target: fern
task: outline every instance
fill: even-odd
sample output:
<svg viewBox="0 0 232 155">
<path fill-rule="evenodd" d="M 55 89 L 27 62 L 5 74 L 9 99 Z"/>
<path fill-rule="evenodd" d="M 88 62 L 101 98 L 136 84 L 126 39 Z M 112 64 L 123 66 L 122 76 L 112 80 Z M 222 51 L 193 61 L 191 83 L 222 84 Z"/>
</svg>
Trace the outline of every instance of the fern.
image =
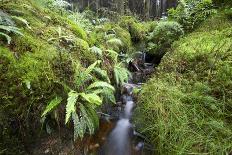
<svg viewBox="0 0 232 155">
<path fill-rule="evenodd" d="M 111 49 L 113 49 L 119 51 L 119 48 L 123 46 L 123 42 L 119 39 L 117 38 L 113 38 L 108 40 L 107 39 L 107 43 L 106 41 L 108 47 Z"/>
<path fill-rule="evenodd" d="M 100 94 L 103 98 L 104 99 L 104 103 L 111 103 L 115 104 L 116 103 L 114 91 L 113 90 L 108 88 L 105 88 L 101 90 Z"/>
<path fill-rule="evenodd" d="M 27 25 L 25 26 L 29 29 L 31 29 L 31 28 L 27 20 L 21 17 L 15 16 L 11 16 L 12 18 L 17 20 L 21 22 L 25 25 Z"/>
<path fill-rule="evenodd" d="M 94 93 L 89 94 L 83 93 L 78 94 L 85 100 L 89 103 L 93 104 L 100 105 L 102 104 L 102 100 L 101 99 L 98 95 Z"/>
<path fill-rule="evenodd" d="M 68 122 L 71 116 L 75 111 L 76 113 L 76 107 L 75 105 L 77 101 L 78 97 L 78 93 L 74 91 L 70 91 L 72 92 L 69 92 L 67 102 L 66 108 L 66 112 L 65 123 L 69 123 Z"/>
<path fill-rule="evenodd" d="M 50 102 L 46 107 L 42 115 L 40 116 L 43 117 L 53 110 L 54 109 L 61 103 L 62 99 L 63 98 L 57 96 L 52 100 Z"/>
<path fill-rule="evenodd" d="M 80 87 L 82 85 L 91 78 L 91 77 L 90 73 L 94 70 L 95 66 L 101 62 L 102 61 L 97 60 L 99 61 L 97 61 L 91 65 L 86 69 L 84 71 L 80 71 L 80 66 L 78 63 L 77 67 L 75 75 L 76 75 L 75 78 L 75 82 L 77 87 Z"/>
<path fill-rule="evenodd" d="M 85 122 L 84 122 L 86 125 L 89 131 L 89 134 L 92 135 L 94 133 L 95 127 L 93 122 L 90 116 L 87 112 L 84 106 L 84 105 L 81 104 L 80 107 L 80 111 L 81 115 Z"/>
<path fill-rule="evenodd" d="M 7 34 L 4 32 L 12 32 L 16 34 L 22 35 L 22 36 L 24 35 L 20 32 L 19 28 L 12 26 L 10 26 L 0 25 L 0 35 L 4 36 L 7 40 L 8 44 L 12 43 L 11 42 L 11 37 Z"/>
<path fill-rule="evenodd" d="M 80 121 L 78 116 L 76 112 L 75 112 L 73 113 L 72 114 L 72 118 L 74 126 L 74 140 L 78 138 L 79 137 L 83 136 L 84 134 L 82 131 L 82 127 L 81 129 L 79 124 L 80 122 Z"/>
<path fill-rule="evenodd" d="M 0 25 L 13 26 L 15 26 L 15 24 L 11 17 L 10 15 L 9 17 L 9 15 L 5 13 L 0 10 Z"/>
<path fill-rule="evenodd" d="M 93 53 L 102 57 L 102 50 L 99 48 L 95 46 L 94 46 L 90 48 L 89 47 L 89 51 L 91 51 Z"/>
<path fill-rule="evenodd" d="M 98 81 L 96 82 L 95 82 L 88 87 L 87 89 L 98 88 L 103 88 L 103 89 L 107 88 L 113 91 L 115 91 L 115 88 L 113 86 L 106 82 Z"/>
<path fill-rule="evenodd" d="M 100 68 L 97 67 L 93 69 L 93 71 L 96 75 L 96 76 L 102 80 L 107 82 L 110 83 L 110 81 L 109 77 L 107 73 L 108 72 Z"/>
<path fill-rule="evenodd" d="M 119 56 L 117 52 L 113 50 L 107 50 L 104 52 L 107 52 L 107 56 L 109 56 L 116 64 L 118 60 L 118 56 Z"/>
<path fill-rule="evenodd" d="M 6 38 L 7 39 L 7 43 L 10 44 L 11 42 L 11 37 L 8 35 L 4 33 L 0 32 L 0 35 Z"/>
<path fill-rule="evenodd" d="M 125 83 L 125 82 L 129 82 L 128 81 L 131 76 L 131 73 L 121 64 L 123 63 L 119 63 L 115 65 L 114 68 L 114 74 L 115 80 L 117 85 L 121 85 Z"/>
</svg>

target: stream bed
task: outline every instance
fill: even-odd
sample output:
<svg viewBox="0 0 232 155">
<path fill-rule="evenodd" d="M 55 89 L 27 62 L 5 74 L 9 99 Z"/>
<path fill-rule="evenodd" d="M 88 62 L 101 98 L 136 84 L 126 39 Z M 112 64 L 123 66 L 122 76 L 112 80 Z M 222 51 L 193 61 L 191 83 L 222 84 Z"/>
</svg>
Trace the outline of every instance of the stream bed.
<svg viewBox="0 0 232 155">
<path fill-rule="evenodd" d="M 133 74 L 132 78 L 129 82 L 124 84 L 121 89 L 119 100 L 115 106 L 111 106 L 107 114 L 101 113 L 102 117 L 100 121 L 100 127 L 97 133 L 89 139 L 88 143 L 86 150 L 86 154 L 95 155 L 148 155 L 153 154 L 153 147 L 145 142 L 145 137 L 137 132 L 135 126 L 131 120 L 133 116 L 133 111 L 136 106 L 136 98 L 133 93 L 135 89 L 140 90 L 143 83 L 154 70 L 154 65 L 151 63 L 147 63 L 146 64 L 144 60 L 140 65 L 132 63 L 129 67 Z"/>
</svg>

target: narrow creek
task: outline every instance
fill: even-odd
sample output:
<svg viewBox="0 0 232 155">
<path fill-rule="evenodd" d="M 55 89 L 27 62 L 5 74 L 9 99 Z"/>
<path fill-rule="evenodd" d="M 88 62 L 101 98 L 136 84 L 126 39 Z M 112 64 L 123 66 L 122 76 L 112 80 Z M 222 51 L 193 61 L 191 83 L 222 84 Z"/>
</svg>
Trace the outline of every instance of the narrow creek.
<svg viewBox="0 0 232 155">
<path fill-rule="evenodd" d="M 86 154 L 97 155 L 148 155 L 152 154 L 153 149 L 150 145 L 145 143 L 145 137 L 138 133 L 135 126 L 131 120 L 133 116 L 133 111 L 136 106 L 136 98 L 134 93 L 133 93 L 135 89 L 140 89 L 143 83 L 154 70 L 154 64 L 150 63 L 146 63 L 145 58 L 145 54 L 142 54 L 134 63 L 132 62 L 129 66 L 129 68 L 132 72 L 132 78 L 129 82 L 124 84 L 120 89 L 120 96 L 118 101 L 116 105 L 109 108 L 108 114 L 102 113 L 102 117 L 100 121 L 100 128 L 98 132 L 92 137 L 88 141 L 88 148 L 85 149 Z"/>
</svg>

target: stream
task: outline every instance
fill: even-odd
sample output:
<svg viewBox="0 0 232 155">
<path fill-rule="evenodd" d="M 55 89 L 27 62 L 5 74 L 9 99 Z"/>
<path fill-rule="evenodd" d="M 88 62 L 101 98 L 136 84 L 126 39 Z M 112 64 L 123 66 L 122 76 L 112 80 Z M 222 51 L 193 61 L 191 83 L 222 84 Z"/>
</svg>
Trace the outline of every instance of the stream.
<svg viewBox="0 0 232 155">
<path fill-rule="evenodd" d="M 148 155 L 153 154 L 153 147 L 145 143 L 145 137 L 135 131 L 136 127 L 131 121 L 133 115 L 133 111 L 136 106 L 136 98 L 133 93 L 134 89 L 140 89 L 143 83 L 154 70 L 154 65 L 151 63 L 145 63 L 145 54 L 142 54 L 138 61 L 133 62 L 129 65 L 129 69 L 133 74 L 132 78 L 129 82 L 124 84 L 121 88 L 120 96 L 118 101 L 115 106 L 111 106 L 107 113 L 108 114 L 102 113 L 102 117 L 100 121 L 100 128 L 98 132 L 92 137 L 87 146 L 86 150 L 86 154 L 97 155 Z"/>
</svg>

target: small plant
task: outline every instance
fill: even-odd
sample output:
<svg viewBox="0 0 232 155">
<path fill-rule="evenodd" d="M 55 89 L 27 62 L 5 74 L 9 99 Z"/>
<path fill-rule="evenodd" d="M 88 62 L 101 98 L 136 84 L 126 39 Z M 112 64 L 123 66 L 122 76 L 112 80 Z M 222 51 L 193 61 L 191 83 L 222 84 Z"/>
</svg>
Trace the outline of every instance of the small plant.
<svg viewBox="0 0 232 155">
<path fill-rule="evenodd" d="M 20 35 L 24 35 L 19 31 L 21 30 L 17 27 L 15 25 L 14 20 L 13 22 L 12 17 L 5 13 L 1 12 L 0 13 L 0 36 L 2 36 L 6 38 L 8 44 L 12 43 L 11 42 L 10 32 L 11 33 L 18 34 Z M 22 18 L 14 16 L 14 18 L 15 18 L 22 21 L 26 22 L 27 21 Z"/>
<path fill-rule="evenodd" d="M 104 100 L 109 100 L 115 103 L 114 94 L 114 87 L 109 84 L 109 79 L 106 73 L 101 69 L 96 67 L 99 62 L 99 60 L 91 65 L 86 69 L 84 71 L 80 71 L 80 66 L 76 65 L 77 69 L 76 70 L 75 86 L 75 90 L 70 88 L 69 89 L 68 97 L 66 107 L 66 112 L 65 121 L 66 125 L 72 119 L 74 126 L 74 139 L 75 141 L 78 137 L 82 139 L 84 135 L 88 130 L 89 134 L 93 134 L 95 130 L 98 126 L 98 117 L 95 108 L 101 105 Z M 56 96 L 47 106 L 43 112 L 42 117 L 46 116 L 47 114 L 51 112 L 62 102 L 62 98 Z M 100 71 L 100 75 L 106 78 L 108 82 L 101 81 L 96 79 L 92 74 L 98 69 L 98 74 Z"/>
</svg>

